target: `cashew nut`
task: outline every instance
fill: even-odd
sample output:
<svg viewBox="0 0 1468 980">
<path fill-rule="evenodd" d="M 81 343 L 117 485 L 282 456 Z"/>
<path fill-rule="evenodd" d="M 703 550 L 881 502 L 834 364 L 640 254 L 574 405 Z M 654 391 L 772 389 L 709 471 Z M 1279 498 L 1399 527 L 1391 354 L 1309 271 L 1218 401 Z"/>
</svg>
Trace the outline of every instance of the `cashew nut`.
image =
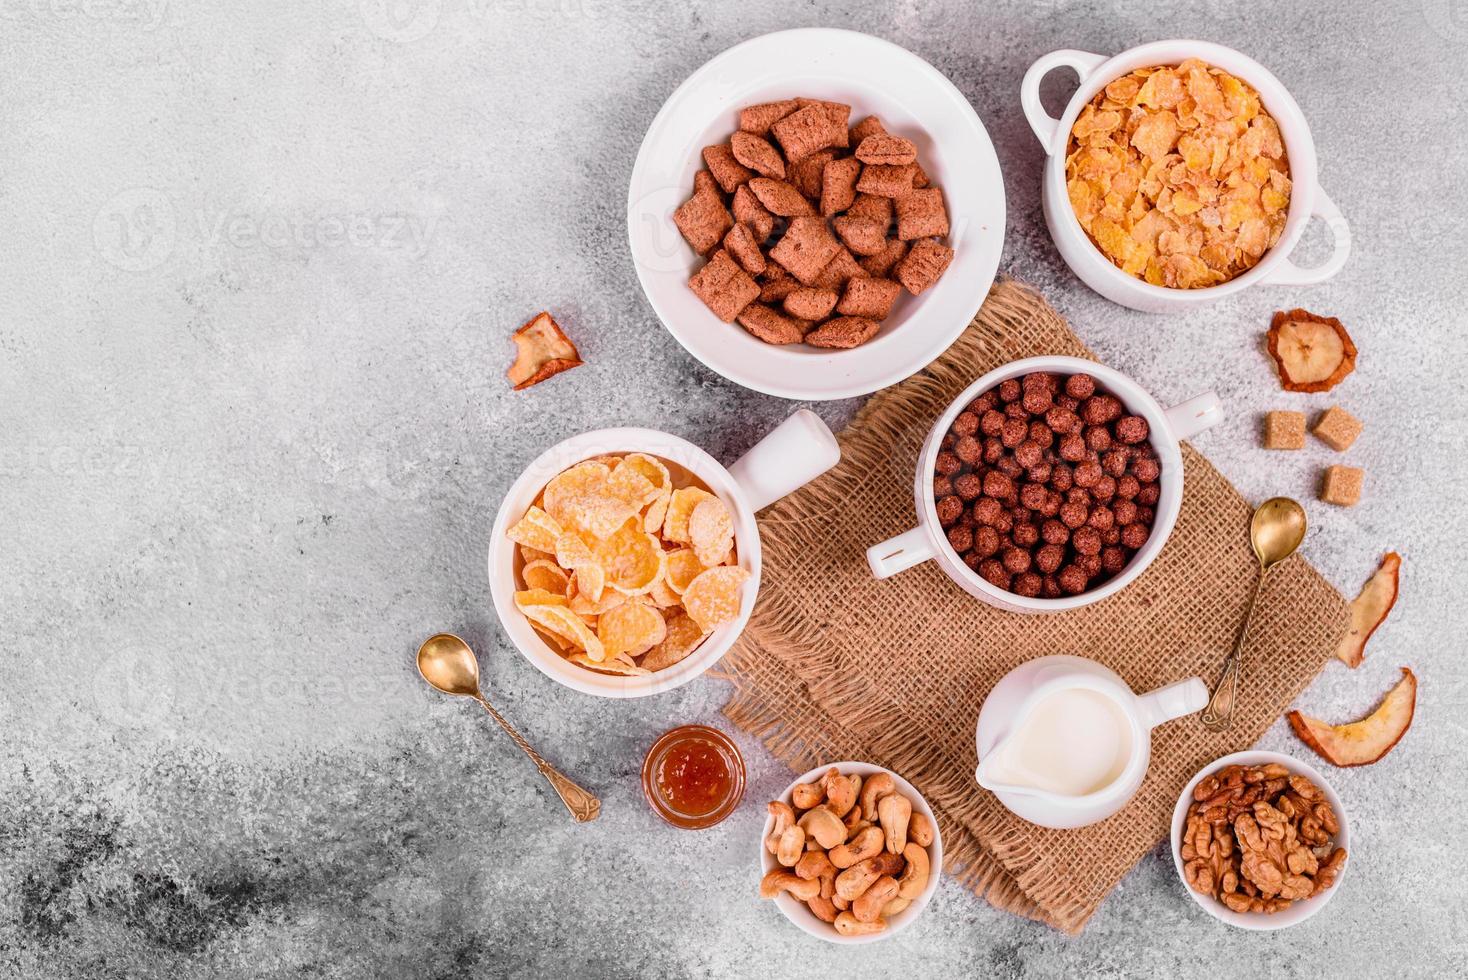
<svg viewBox="0 0 1468 980">
<path fill-rule="evenodd" d="M 889 853 L 884 851 L 870 859 L 874 868 L 882 875 L 889 875 L 896 876 L 904 870 L 906 862 L 902 855 Z"/>
<path fill-rule="evenodd" d="M 829 899 L 818 896 L 807 901 L 808 906 L 816 917 L 827 923 L 834 923 L 837 915 L 837 910 Z"/>
<path fill-rule="evenodd" d="M 824 850 L 806 851 L 794 866 L 795 873 L 803 879 L 817 879 L 828 873 L 834 873 L 835 869 Z"/>
<path fill-rule="evenodd" d="M 879 919 L 872 922 L 863 922 L 850 912 L 844 912 L 837 915 L 834 925 L 838 933 L 844 936 L 852 936 L 867 935 L 882 932 L 886 927 L 886 923 Z"/>
<path fill-rule="evenodd" d="M 898 895 L 898 882 L 890 876 L 883 876 L 877 880 L 860 896 L 854 900 L 851 910 L 856 918 L 864 922 L 874 921 L 880 916 L 883 906 Z"/>
<path fill-rule="evenodd" d="M 828 770 L 822 781 L 825 787 L 826 802 L 825 806 L 838 817 L 844 817 L 855 804 L 861 777 L 855 776 L 848 777 L 840 775 L 836 768 Z"/>
<path fill-rule="evenodd" d="M 806 812 L 798 822 L 798 826 L 802 827 L 807 835 L 815 840 L 821 848 L 832 848 L 843 843 L 846 838 L 846 827 L 835 813 L 823 807 L 817 807 Z"/>
<path fill-rule="evenodd" d="M 825 796 L 825 787 L 821 781 L 811 783 L 797 784 L 792 791 L 792 802 L 795 808 L 804 810 L 816 806 L 821 803 Z"/>
<path fill-rule="evenodd" d="M 766 838 L 765 845 L 768 852 L 772 854 L 776 853 L 779 840 L 785 830 L 796 822 L 794 812 L 790 805 L 780 801 L 771 801 L 766 808 L 774 820 L 774 825 L 770 835 Z"/>
<path fill-rule="evenodd" d="M 846 816 L 843 818 L 843 823 L 846 828 L 847 840 L 851 837 L 855 831 L 868 822 L 863 819 L 861 806 L 853 806 Z"/>
<path fill-rule="evenodd" d="M 896 791 L 895 783 L 890 774 L 882 772 L 871 776 L 867 779 L 861 793 L 861 806 L 863 818 L 868 821 L 877 821 L 877 804 L 880 799 Z"/>
<path fill-rule="evenodd" d="M 913 812 L 910 819 L 908 830 L 908 839 L 926 848 L 932 844 L 935 835 L 932 821 L 924 814 L 920 812 Z"/>
<path fill-rule="evenodd" d="M 819 897 L 830 900 L 835 894 L 834 880 L 838 871 L 833 866 L 824 873 L 820 875 L 819 879 L 821 887 Z"/>
<path fill-rule="evenodd" d="M 902 852 L 906 862 L 906 867 L 898 880 L 899 886 L 898 896 L 910 900 L 917 898 L 927 886 L 930 870 L 930 861 L 928 853 L 925 848 L 913 842 L 909 842 Z"/>
<path fill-rule="evenodd" d="M 894 793 L 881 799 L 878 804 L 879 821 L 886 835 L 886 849 L 893 854 L 901 854 L 907 842 L 907 833 L 912 811 L 911 803 L 902 795 Z"/>
<path fill-rule="evenodd" d="M 831 862 L 836 868 L 845 869 L 874 856 L 882 851 L 884 839 L 881 829 L 876 827 L 867 827 L 852 842 L 844 843 L 830 850 L 828 856 Z"/>
<path fill-rule="evenodd" d="M 818 896 L 820 887 L 819 882 L 814 880 L 807 881 L 778 868 L 770 871 L 763 877 L 760 887 L 760 897 L 767 899 L 774 899 L 784 890 L 800 901 L 807 901 Z"/>
<path fill-rule="evenodd" d="M 802 855 L 806 837 L 804 829 L 797 825 L 786 828 L 779 840 L 776 852 L 777 861 L 782 865 L 788 868 L 794 867 Z"/>
<path fill-rule="evenodd" d="M 881 917 L 885 919 L 892 917 L 906 910 L 911 904 L 911 900 L 899 897 L 891 900 L 882 908 Z"/>
<path fill-rule="evenodd" d="M 835 908 L 841 911 L 847 910 L 850 906 L 850 902 L 836 894 L 834 894 L 829 898 Z"/>
<path fill-rule="evenodd" d="M 853 901 L 867 890 L 870 885 L 882 876 L 882 872 L 875 864 L 873 859 L 866 859 L 841 872 L 836 879 L 836 894 L 849 901 Z"/>
</svg>

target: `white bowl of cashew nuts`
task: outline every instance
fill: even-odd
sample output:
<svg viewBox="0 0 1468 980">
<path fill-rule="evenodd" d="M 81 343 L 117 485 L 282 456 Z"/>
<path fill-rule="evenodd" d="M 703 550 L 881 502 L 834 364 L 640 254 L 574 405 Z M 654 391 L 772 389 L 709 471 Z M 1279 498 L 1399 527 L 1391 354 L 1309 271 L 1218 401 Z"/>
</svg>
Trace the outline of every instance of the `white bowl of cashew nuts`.
<svg viewBox="0 0 1468 980">
<path fill-rule="evenodd" d="M 893 772 L 868 763 L 848 761 L 819 766 L 798 778 L 771 804 L 759 845 L 762 873 L 760 897 L 772 899 L 785 917 L 809 935 L 837 944 L 863 944 L 890 938 L 921 916 L 939 884 L 943 856 L 941 836 L 931 808 L 915 787 Z M 901 872 L 885 871 L 883 864 L 902 856 Z"/>
</svg>

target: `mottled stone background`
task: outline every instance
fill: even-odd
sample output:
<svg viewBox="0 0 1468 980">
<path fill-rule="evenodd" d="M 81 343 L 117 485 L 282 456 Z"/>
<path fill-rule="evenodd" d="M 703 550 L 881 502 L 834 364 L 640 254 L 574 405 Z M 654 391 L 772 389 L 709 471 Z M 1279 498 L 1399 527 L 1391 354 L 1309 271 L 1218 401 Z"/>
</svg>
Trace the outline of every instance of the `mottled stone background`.
<svg viewBox="0 0 1468 980">
<path fill-rule="evenodd" d="M 1464 343 L 1468 6 L 1461 0 L 1372 4 L 1061 0 L 679 3 L 543 0 L 185 3 L 178 0 L 0 0 L 0 219 L 8 235 L 0 278 L 0 725 L 0 975 L 23 977 L 700 976 L 1463 975 L 1468 968 L 1463 820 L 1468 701 L 1463 645 Z M 720 721 L 727 686 L 709 678 L 652 700 L 612 703 L 558 689 L 507 646 L 488 601 L 482 555 L 498 497 L 531 456 L 566 433 L 615 422 L 664 426 L 730 460 L 796 406 L 736 388 L 697 364 L 661 329 L 640 292 L 624 241 L 624 191 L 644 128 L 681 78 L 737 40 L 797 24 L 854 27 L 901 43 L 939 67 L 969 96 L 999 148 L 1011 218 L 1002 270 L 1038 285 L 1100 354 L 1169 401 L 1214 386 L 1233 417 L 1197 442 L 1246 495 L 1311 497 L 1329 449 L 1270 455 L 1257 446 L 1262 411 L 1342 402 L 1368 422 L 1349 460 L 1369 469 L 1366 502 L 1347 512 L 1311 502 L 1307 556 L 1351 594 L 1387 547 L 1406 554 L 1403 599 L 1358 672 L 1332 665 L 1300 703 L 1333 721 L 1359 716 L 1409 663 L 1423 680 L 1416 727 L 1384 763 L 1330 775 L 1347 802 L 1358 846 L 1340 896 L 1310 924 L 1272 936 L 1231 932 L 1192 905 L 1161 848 L 1124 881 L 1079 939 L 999 913 L 951 883 L 901 939 L 851 952 L 809 941 L 754 897 L 760 807 L 790 776 L 749 738 L 750 802 L 718 831 L 687 835 L 661 826 L 642 802 L 635 773 L 649 741 L 673 723 Z M 1036 194 L 1041 153 L 1018 109 L 1018 81 L 1032 59 L 1061 46 L 1105 52 L 1164 36 L 1199 36 L 1239 47 L 1273 69 L 1313 121 L 1324 185 L 1353 223 L 1357 252 L 1341 277 L 1313 290 L 1261 289 L 1188 316 L 1146 317 L 1101 301 L 1067 273 L 1046 236 Z M 412 650 L 435 629 L 459 630 L 479 648 L 491 695 L 538 746 L 606 800 L 599 823 L 573 827 L 527 761 L 474 707 L 432 694 L 414 673 Z M 1259 342 L 1270 311 L 1298 303 L 1343 317 L 1361 347 L 1359 370 L 1328 399 L 1281 394 Z M 509 330 L 549 306 L 579 341 L 588 366 L 520 395 L 505 384 Z M 1306 753 L 1281 723 L 1263 745 Z M 835 426 L 857 406 L 815 406 Z M 1303 247 L 1307 260 L 1326 253 L 1318 228 Z"/>
</svg>

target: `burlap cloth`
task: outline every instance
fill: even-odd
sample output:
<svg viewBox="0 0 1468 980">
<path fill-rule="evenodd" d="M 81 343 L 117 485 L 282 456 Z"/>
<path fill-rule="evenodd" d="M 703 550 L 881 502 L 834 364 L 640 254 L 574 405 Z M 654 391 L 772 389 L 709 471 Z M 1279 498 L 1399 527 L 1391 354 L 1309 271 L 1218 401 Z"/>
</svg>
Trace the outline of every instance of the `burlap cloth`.
<svg viewBox="0 0 1468 980">
<path fill-rule="evenodd" d="M 934 419 L 978 376 L 1008 361 L 1037 354 L 1091 355 L 1058 315 L 1029 288 L 1005 281 L 994 287 L 972 324 L 946 354 L 922 373 L 872 397 L 841 436 L 842 462 L 819 480 L 764 511 L 759 520 L 765 557 L 760 600 L 747 631 L 721 667 L 738 687 L 724 713 L 797 771 L 845 758 L 886 765 L 915 783 L 938 814 L 947 858 L 945 871 L 998 907 L 1077 933 L 1125 873 L 1167 833 L 1177 794 L 1200 766 L 1253 744 L 1320 670 L 1347 626 L 1346 606 L 1340 595 L 1298 556 L 1274 568 L 1258 602 L 1238 715 L 1229 733 L 1208 734 L 1195 715 L 1157 728 L 1149 774 L 1133 801 L 1115 817 L 1080 830 L 1051 832 L 1014 817 L 975 783 L 975 719 L 994 683 L 1020 662 L 1051 653 L 1080 654 L 1112 667 L 1139 693 L 1196 674 L 1211 686 L 1239 629 L 1257 567 L 1246 536 L 1251 506 L 1203 456 L 1184 444 L 1185 495 L 1179 520 L 1162 554 L 1138 580 L 1109 600 L 1063 615 L 1027 616 L 1002 612 L 970 597 L 930 562 L 883 582 L 873 579 L 863 555 L 866 548 L 914 525 L 913 472 L 920 447 Z"/>
</svg>

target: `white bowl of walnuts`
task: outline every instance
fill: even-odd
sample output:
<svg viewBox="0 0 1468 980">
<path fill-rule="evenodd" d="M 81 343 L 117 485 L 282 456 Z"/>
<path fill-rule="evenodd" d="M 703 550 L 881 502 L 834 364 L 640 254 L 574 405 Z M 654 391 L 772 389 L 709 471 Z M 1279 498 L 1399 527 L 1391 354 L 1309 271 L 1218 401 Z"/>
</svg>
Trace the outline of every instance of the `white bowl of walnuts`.
<svg viewBox="0 0 1468 980">
<path fill-rule="evenodd" d="M 1298 924 L 1321 910 L 1339 888 L 1346 869 L 1350 837 L 1345 810 L 1338 795 L 1314 768 L 1287 755 L 1264 751 L 1244 751 L 1221 758 L 1198 773 L 1183 790 L 1174 811 L 1170 841 L 1175 865 L 1192 899 L 1209 914 L 1235 927 L 1262 932 Z"/>
<path fill-rule="evenodd" d="M 814 768 L 792 783 L 779 799 L 768 804 L 769 814 L 760 840 L 761 898 L 772 899 L 787 919 L 812 936 L 837 944 L 861 944 L 882 940 L 903 930 L 921 915 L 939 885 L 943 845 L 931 808 L 914 787 L 900 776 L 873 764 L 847 761 Z"/>
</svg>

